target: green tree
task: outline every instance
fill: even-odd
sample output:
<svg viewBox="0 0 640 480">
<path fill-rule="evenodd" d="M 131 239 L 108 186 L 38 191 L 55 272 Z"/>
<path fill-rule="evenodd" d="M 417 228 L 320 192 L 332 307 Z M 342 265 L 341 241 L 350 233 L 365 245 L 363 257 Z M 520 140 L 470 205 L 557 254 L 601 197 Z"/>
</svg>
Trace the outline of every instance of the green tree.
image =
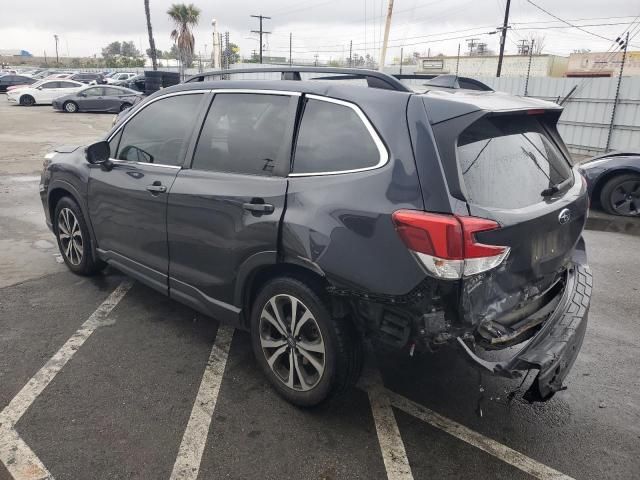
<svg viewBox="0 0 640 480">
<path fill-rule="evenodd" d="M 240 63 L 240 49 L 238 45 L 234 43 L 230 42 L 228 48 L 223 51 L 223 56 L 228 56 L 229 65 L 230 64 Z"/>
<path fill-rule="evenodd" d="M 157 60 L 158 54 L 155 45 L 155 41 L 153 35 L 150 15 L 150 11 L 149 0 L 144 0 L 144 4 L 146 19 L 148 34 L 150 48 L 146 52 L 150 52 L 150 56 L 152 61 L 152 66 L 154 71 L 158 69 Z"/>
<path fill-rule="evenodd" d="M 121 45 L 121 50 L 120 52 L 121 56 L 129 58 L 137 58 L 141 56 L 140 51 L 136 47 L 134 41 L 124 41 Z"/>
<path fill-rule="evenodd" d="M 102 56 L 106 59 L 110 57 L 113 57 L 117 55 L 120 55 L 121 49 L 121 43 L 118 41 L 116 41 L 111 43 L 102 49 Z"/>
<path fill-rule="evenodd" d="M 192 29 L 198 24 L 201 10 L 192 4 L 172 4 L 167 13 L 170 18 L 174 23 L 174 29 L 169 36 L 177 46 L 178 50 L 182 73 L 184 74 L 184 69 L 193 58 L 195 41 Z"/>
<path fill-rule="evenodd" d="M 156 63 L 157 63 L 157 59 L 164 58 L 165 54 L 166 53 L 159 49 L 156 49 L 155 52 Z M 154 57 L 153 53 L 154 53 L 151 48 L 147 48 L 145 52 L 147 56 L 149 56 L 152 60 L 152 62 Z"/>
</svg>

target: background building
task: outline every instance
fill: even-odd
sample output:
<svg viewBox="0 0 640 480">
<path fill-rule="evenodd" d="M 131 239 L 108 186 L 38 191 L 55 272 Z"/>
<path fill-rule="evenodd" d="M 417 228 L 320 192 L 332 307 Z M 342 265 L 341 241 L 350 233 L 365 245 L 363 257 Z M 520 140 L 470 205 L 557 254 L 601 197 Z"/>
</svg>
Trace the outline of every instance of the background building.
<svg viewBox="0 0 640 480">
<path fill-rule="evenodd" d="M 478 56 L 459 56 L 458 75 L 471 77 L 486 76 L 495 76 L 497 69 L 498 55 L 482 55 Z M 560 77 L 564 76 L 567 70 L 568 58 L 554 55 L 535 55 L 531 57 L 531 67 L 530 76 L 543 76 Z M 421 57 L 416 68 L 416 73 L 433 74 L 455 74 L 458 56 L 438 56 L 436 57 Z M 526 76 L 530 59 L 529 55 L 504 55 L 501 76 Z"/>
<path fill-rule="evenodd" d="M 617 76 L 620 70 L 620 66 L 622 59 L 622 52 L 591 52 L 587 53 L 570 53 L 566 77 L 606 77 Z M 640 51 L 627 52 L 623 76 L 640 76 Z"/>
<path fill-rule="evenodd" d="M 0 56 L 5 57 L 31 57 L 32 55 L 31 53 L 25 50 L 9 49 L 0 49 Z"/>
</svg>

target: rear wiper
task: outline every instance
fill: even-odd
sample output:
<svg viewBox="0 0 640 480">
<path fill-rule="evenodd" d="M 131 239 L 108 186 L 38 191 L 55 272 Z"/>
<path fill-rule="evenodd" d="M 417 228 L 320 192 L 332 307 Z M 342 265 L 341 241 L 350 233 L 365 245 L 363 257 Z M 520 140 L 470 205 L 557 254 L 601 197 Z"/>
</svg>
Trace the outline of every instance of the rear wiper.
<svg viewBox="0 0 640 480">
<path fill-rule="evenodd" d="M 568 179 L 563 180 L 563 181 L 552 185 L 548 188 L 542 191 L 541 194 L 542 197 L 547 197 L 551 196 L 560 191 L 570 184 L 571 180 L 571 177 L 566 178 Z"/>
</svg>

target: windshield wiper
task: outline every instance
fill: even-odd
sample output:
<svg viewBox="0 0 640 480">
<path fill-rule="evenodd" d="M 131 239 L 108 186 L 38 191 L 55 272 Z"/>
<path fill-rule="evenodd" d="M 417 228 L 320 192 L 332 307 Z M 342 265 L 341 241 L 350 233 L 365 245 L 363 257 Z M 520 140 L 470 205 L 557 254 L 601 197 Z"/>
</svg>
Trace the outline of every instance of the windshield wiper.
<svg viewBox="0 0 640 480">
<path fill-rule="evenodd" d="M 568 179 L 563 180 L 563 181 L 552 185 L 548 188 L 542 191 L 541 194 L 542 197 L 549 197 L 562 190 L 567 186 L 569 185 L 571 181 L 571 177 L 566 178 Z"/>
</svg>

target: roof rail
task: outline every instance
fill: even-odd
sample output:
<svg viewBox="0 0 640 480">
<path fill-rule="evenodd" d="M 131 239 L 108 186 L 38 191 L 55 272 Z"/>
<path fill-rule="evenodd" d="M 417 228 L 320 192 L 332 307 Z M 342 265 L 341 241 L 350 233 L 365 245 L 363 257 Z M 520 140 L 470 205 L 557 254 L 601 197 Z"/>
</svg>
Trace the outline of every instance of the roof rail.
<svg viewBox="0 0 640 480">
<path fill-rule="evenodd" d="M 406 92 L 411 92 L 413 91 L 393 76 L 376 70 L 348 68 L 322 67 L 266 67 L 264 68 L 248 68 L 224 70 L 206 71 L 192 76 L 185 80 L 185 83 L 192 82 L 199 82 L 209 78 L 228 79 L 230 75 L 253 73 L 281 73 L 281 80 L 302 80 L 301 73 L 333 74 L 329 76 L 316 77 L 312 80 L 325 80 L 366 79 L 367 83 L 370 88 L 376 88 Z"/>
</svg>

